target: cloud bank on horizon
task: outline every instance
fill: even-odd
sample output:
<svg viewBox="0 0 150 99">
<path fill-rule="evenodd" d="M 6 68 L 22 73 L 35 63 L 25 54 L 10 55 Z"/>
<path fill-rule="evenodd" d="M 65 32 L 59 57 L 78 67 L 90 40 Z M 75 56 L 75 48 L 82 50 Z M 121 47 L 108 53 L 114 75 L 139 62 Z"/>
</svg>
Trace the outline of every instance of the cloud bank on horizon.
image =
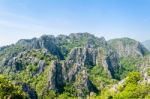
<svg viewBox="0 0 150 99">
<path fill-rule="evenodd" d="M 43 34 L 52 34 L 50 35 L 66 34 L 80 32 L 87 32 L 92 33 L 97 36 L 103 36 L 107 39 L 123 37 L 129 37 L 141 41 L 145 40 L 150 39 L 150 29 L 149 31 L 150 23 L 150 10 L 149 8 L 150 4 L 150 0 L 23 0 L 1 0 L 0 3 L 0 46 L 1 46 L 13 43 L 20 39 L 25 38 L 39 37 Z"/>
</svg>

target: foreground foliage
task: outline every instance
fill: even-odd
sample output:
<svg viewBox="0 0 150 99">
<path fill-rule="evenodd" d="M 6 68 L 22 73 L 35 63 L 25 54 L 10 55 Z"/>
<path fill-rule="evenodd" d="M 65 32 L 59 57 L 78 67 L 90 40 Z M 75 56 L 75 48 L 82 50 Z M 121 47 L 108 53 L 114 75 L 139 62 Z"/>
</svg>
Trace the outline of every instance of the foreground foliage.
<svg viewBox="0 0 150 99">
<path fill-rule="evenodd" d="M 89 97 L 94 99 L 96 99 L 94 98 L 101 99 L 149 99 L 150 97 L 150 85 L 145 82 L 142 82 L 142 79 L 144 78 L 142 78 L 140 73 L 138 72 L 133 72 L 129 73 L 127 77 L 123 83 L 117 85 L 117 86 L 116 88 L 114 84 L 113 87 L 109 87 L 102 90 L 100 95 L 99 96 L 95 96 Z"/>
<path fill-rule="evenodd" d="M 1 75 L 0 76 L 0 99 L 27 99 L 28 98 L 25 92 L 23 92 L 20 86 L 12 84 L 12 82 L 8 80 L 5 76 Z"/>
</svg>

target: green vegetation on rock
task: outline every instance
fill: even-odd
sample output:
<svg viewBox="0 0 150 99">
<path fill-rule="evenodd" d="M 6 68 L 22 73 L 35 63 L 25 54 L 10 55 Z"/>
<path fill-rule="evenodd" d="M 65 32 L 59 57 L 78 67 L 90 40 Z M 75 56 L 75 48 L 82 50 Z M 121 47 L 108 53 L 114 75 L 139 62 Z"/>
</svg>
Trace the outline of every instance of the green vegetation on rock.
<svg viewBox="0 0 150 99">
<path fill-rule="evenodd" d="M 8 80 L 8 77 L 7 79 L 4 75 L 0 75 L 0 99 L 28 99 L 28 95 L 23 91 L 21 86 L 13 84 L 12 82 Z"/>
<path fill-rule="evenodd" d="M 103 37 L 99 38 L 91 34 L 87 33 L 73 33 L 67 36 L 61 35 L 56 37 L 49 35 L 44 35 L 39 38 L 35 38 L 27 40 L 19 40 L 16 44 L 4 47 L 0 49 L 0 75 L 0 94 L 0 98 L 5 99 L 56 99 L 75 99 L 79 98 L 100 99 L 149 99 L 150 97 L 149 93 L 150 87 L 149 83 L 150 77 L 150 68 L 149 70 L 150 58 L 147 49 L 139 42 L 132 39 L 126 38 L 117 39 L 106 41 Z"/>
</svg>

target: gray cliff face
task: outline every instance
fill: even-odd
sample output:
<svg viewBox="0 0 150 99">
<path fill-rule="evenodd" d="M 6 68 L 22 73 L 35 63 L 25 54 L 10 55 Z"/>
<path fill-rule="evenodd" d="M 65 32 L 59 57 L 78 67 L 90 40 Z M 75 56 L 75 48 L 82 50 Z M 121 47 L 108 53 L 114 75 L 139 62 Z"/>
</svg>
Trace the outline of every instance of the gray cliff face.
<svg viewBox="0 0 150 99">
<path fill-rule="evenodd" d="M 79 93 L 77 93 L 78 96 L 82 96 L 86 94 L 83 93 L 83 90 L 87 89 L 87 93 L 90 93 L 92 91 L 94 92 L 98 90 L 96 88 L 89 79 L 87 71 L 88 68 L 91 68 L 88 66 L 95 66 L 96 64 L 96 51 L 95 49 L 87 48 L 74 48 L 70 53 L 67 59 L 61 64 L 59 62 L 55 61 L 53 62 L 51 70 L 50 69 L 50 73 L 49 88 L 52 89 L 59 90 L 63 85 L 67 85 L 73 82 L 76 89 L 76 90 L 80 90 Z M 79 83 L 77 85 L 76 82 L 78 82 Z M 91 60 L 89 63 L 89 59 Z M 80 78 L 80 82 L 77 81 L 79 81 Z M 58 83 L 59 81 L 59 85 Z"/>
<path fill-rule="evenodd" d="M 51 68 L 49 72 L 49 79 L 48 77 L 49 81 L 48 80 L 49 84 L 48 82 L 49 86 L 48 84 L 49 88 L 49 89 L 54 90 L 57 92 L 61 92 L 63 90 L 64 82 L 63 81 L 62 68 L 61 64 L 57 61 L 53 61 L 51 65 Z"/>
<path fill-rule="evenodd" d="M 76 82 L 77 81 L 74 85 L 75 85 L 77 92 L 76 94 L 78 95 L 76 96 L 85 97 L 85 94 L 90 94 L 92 92 L 98 92 L 98 90 L 89 79 L 88 74 L 86 69 L 82 69 L 84 70 L 80 71 L 80 74 L 79 72 L 76 78 Z"/>
<path fill-rule="evenodd" d="M 8 61 L 4 60 L 4 63 L 3 68 L 1 65 L 1 72 L 8 72 L 6 71 L 13 72 L 18 72 L 22 71 L 26 69 L 29 69 L 27 68 L 31 65 L 36 66 L 34 71 L 32 73 L 33 76 L 41 74 L 44 70 L 46 65 L 46 64 L 45 60 L 41 59 L 38 57 L 31 54 L 32 51 L 25 51 L 18 54 L 18 55 L 9 59 Z M 42 55 L 47 55 L 47 52 L 44 50 L 39 51 L 41 50 L 33 50 L 33 52 L 40 53 L 44 54 Z"/>
<path fill-rule="evenodd" d="M 82 67 L 91 68 L 97 65 L 99 66 L 103 66 L 104 68 L 108 73 L 109 74 L 113 77 L 114 76 L 110 74 L 113 74 L 114 70 L 120 67 L 118 63 L 118 55 L 115 51 L 114 53 L 111 49 L 108 49 L 108 51 L 106 51 L 102 48 L 74 48 L 71 52 L 69 58 L 68 56 L 68 60 L 74 63 L 74 65 L 79 67 L 82 68 Z M 74 70 L 76 70 L 75 68 Z"/>
<path fill-rule="evenodd" d="M 47 49 L 47 51 L 48 51 L 52 54 L 57 56 L 58 58 L 63 59 L 64 58 L 63 55 L 60 50 L 58 46 L 57 47 L 57 43 L 58 43 L 56 38 L 54 36 L 48 35 L 50 36 L 46 35 L 45 35 L 41 36 L 41 37 L 37 39 L 38 38 L 34 38 L 30 40 L 23 40 L 25 39 L 18 41 L 17 45 L 22 45 L 29 50 L 32 49 Z"/>
<path fill-rule="evenodd" d="M 75 80 L 77 78 L 75 78 L 79 71 L 80 72 L 84 67 L 89 68 L 96 65 L 96 51 L 95 49 L 87 48 L 74 48 L 70 53 L 68 57 L 64 63 L 63 65 L 64 75 L 66 75 L 65 79 L 69 82 L 71 82 Z"/>
<path fill-rule="evenodd" d="M 82 91 L 84 90 L 88 93 L 97 91 L 97 89 L 92 83 L 89 79 L 88 72 L 87 74 L 88 69 L 89 69 L 97 65 L 102 66 L 104 67 L 106 72 L 108 72 L 108 76 L 113 77 L 114 77 L 113 72 L 114 74 L 114 69 L 120 68 L 119 67 L 116 53 L 110 52 L 105 54 L 101 52 L 101 53 L 97 51 L 100 51 L 100 49 L 88 48 L 74 48 L 70 53 L 68 57 L 65 61 L 61 62 L 55 61 L 52 63 L 50 72 L 49 77 L 49 88 L 57 91 L 62 90 L 63 86 L 68 84 L 73 83 L 76 89 L 80 93 L 77 93 L 78 96 L 82 96 L 86 94 Z"/>
<path fill-rule="evenodd" d="M 40 60 L 38 63 L 37 68 L 34 74 L 32 75 L 36 75 L 37 73 L 37 75 L 42 73 L 44 70 L 46 65 L 45 60 Z"/>
<path fill-rule="evenodd" d="M 100 49 L 102 48 L 98 49 L 98 52 L 96 60 L 97 59 L 96 61 L 98 66 L 103 66 L 104 70 L 105 70 L 109 77 L 114 78 L 115 78 L 114 74 L 116 69 L 117 71 L 120 67 L 119 61 L 119 57 L 118 53 L 117 53 L 111 49 Z"/>
<path fill-rule="evenodd" d="M 130 56 L 131 57 L 135 57 L 144 56 L 148 51 L 141 43 L 132 39 L 127 38 L 124 38 L 120 39 L 116 39 L 110 40 L 109 39 L 108 44 L 116 50 L 120 57 L 126 57 Z"/>
<path fill-rule="evenodd" d="M 108 71 L 107 69 L 108 74 L 111 74 L 111 77 L 114 78 L 115 78 L 115 74 L 114 76 L 115 72 L 115 70 L 118 70 L 120 66 L 119 67 L 118 60 L 115 56 L 112 55 L 112 56 L 106 58 L 106 64 L 107 62 L 106 67 L 103 68 L 106 68 L 107 66 Z"/>
<path fill-rule="evenodd" d="M 85 93 L 86 94 L 92 92 L 98 92 L 97 88 L 95 87 L 89 79 L 87 71 L 87 69 L 83 67 L 78 72 L 77 70 L 75 75 L 74 73 L 74 78 L 75 76 L 74 80 L 73 80 L 70 82 L 69 83 L 67 79 L 63 79 L 65 78 L 65 74 L 64 76 L 63 73 L 62 64 L 58 63 L 60 62 L 54 61 L 51 66 L 52 68 L 50 69 L 49 76 L 49 81 L 48 85 L 49 89 L 54 90 L 57 92 L 62 92 L 63 90 L 63 88 L 64 86 L 72 83 L 72 86 L 75 86 L 75 90 L 78 90 L 76 94 L 76 96 L 85 97 Z M 67 75 L 70 75 L 67 77 L 73 77 L 73 75 L 69 73 L 73 72 L 72 73 L 74 72 L 72 68 L 72 72 L 71 70 Z M 86 89 L 86 93 L 85 92 Z"/>
<path fill-rule="evenodd" d="M 77 63 L 84 66 L 95 66 L 96 64 L 96 57 L 97 53 L 96 49 L 90 48 L 74 48 L 70 53 L 68 59 L 66 60 L 71 60 L 75 63 Z"/>
</svg>

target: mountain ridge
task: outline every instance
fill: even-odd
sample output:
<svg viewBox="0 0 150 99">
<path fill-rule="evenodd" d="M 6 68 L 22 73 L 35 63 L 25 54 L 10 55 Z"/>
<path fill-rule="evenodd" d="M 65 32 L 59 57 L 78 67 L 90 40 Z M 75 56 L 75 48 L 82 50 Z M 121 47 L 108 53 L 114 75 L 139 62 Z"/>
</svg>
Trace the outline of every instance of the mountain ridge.
<svg viewBox="0 0 150 99">
<path fill-rule="evenodd" d="M 136 71 L 140 72 L 144 68 L 148 68 L 148 60 L 146 60 L 147 56 L 149 52 L 141 43 L 135 40 L 127 38 L 115 39 L 110 40 L 106 41 L 104 37 L 100 38 L 88 33 L 74 33 L 67 36 L 63 35 L 56 36 L 48 35 L 44 35 L 38 38 L 28 39 L 24 39 L 20 40 L 15 44 L 8 46 L 0 48 L 0 73 L 3 74 L 8 75 L 9 79 L 12 79 L 12 81 L 17 81 L 22 82 L 27 84 L 26 88 L 27 86 L 32 87 L 37 94 L 38 97 L 43 99 L 51 94 L 55 93 L 59 96 L 64 95 L 63 93 L 67 94 L 71 97 L 79 97 L 86 98 L 86 96 L 92 93 L 96 93 L 97 94 L 108 85 L 121 80 L 125 78 L 129 72 Z M 147 78 L 150 76 L 146 76 Z"/>
</svg>

